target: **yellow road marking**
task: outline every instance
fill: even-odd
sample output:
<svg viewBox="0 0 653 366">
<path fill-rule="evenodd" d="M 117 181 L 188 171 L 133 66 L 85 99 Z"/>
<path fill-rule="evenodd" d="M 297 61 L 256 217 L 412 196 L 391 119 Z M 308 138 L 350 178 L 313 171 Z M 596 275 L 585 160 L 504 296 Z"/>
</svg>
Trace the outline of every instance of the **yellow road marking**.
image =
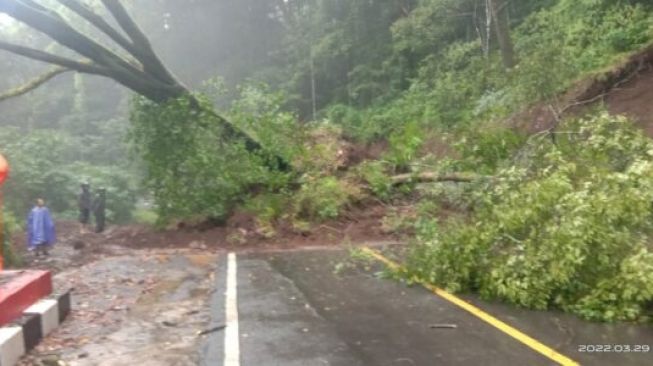
<svg viewBox="0 0 653 366">
<path fill-rule="evenodd" d="M 559 353 L 551 348 L 491 315 L 458 297 L 439 288 L 424 282 L 417 280 L 420 284 L 442 298 L 465 310 L 527 346 L 541 354 L 563 366 L 572 366 L 579 365 L 579 363 Z M 398 264 L 392 261 L 373 249 L 365 247 L 363 251 L 386 265 L 392 269 L 396 270 L 402 268 Z"/>
</svg>

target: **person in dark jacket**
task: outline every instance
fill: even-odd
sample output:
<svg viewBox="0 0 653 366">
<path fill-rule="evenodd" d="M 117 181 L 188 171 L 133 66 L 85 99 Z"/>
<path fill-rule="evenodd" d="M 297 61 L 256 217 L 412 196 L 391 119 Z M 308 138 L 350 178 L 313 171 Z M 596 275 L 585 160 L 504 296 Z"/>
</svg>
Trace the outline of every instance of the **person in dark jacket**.
<svg viewBox="0 0 653 366">
<path fill-rule="evenodd" d="M 81 185 L 81 191 L 78 197 L 79 219 L 81 225 L 80 228 L 80 232 L 82 233 L 86 232 L 86 229 L 89 222 L 92 205 L 92 200 L 89 183 L 83 182 Z"/>
<path fill-rule="evenodd" d="M 97 193 L 92 205 L 93 213 L 95 217 L 96 233 L 100 233 L 104 231 L 105 226 L 105 222 L 106 216 L 105 218 L 106 204 L 106 189 L 100 188 Z"/>
</svg>

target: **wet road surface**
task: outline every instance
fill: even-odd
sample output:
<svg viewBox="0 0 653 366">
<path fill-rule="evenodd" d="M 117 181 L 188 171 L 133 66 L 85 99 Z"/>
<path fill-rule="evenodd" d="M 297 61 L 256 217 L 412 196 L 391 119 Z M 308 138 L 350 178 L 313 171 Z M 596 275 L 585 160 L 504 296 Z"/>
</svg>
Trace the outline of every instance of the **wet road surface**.
<svg viewBox="0 0 653 366">
<path fill-rule="evenodd" d="M 225 339 L 225 331 L 211 333 L 205 340 L 201 353 L 201 365 L 286 366 L 334 365 L 338 366 L 463 365 L 552 365 L 556 363 L 470 313 L 419 286 L 408 287 L 397 281 L 381 279 L 379 274 L 383 267 L 380 263 L 352 264 L 347 251 L 318 250 L 264 254 L 239 254 L 234 261 L 237 265 L 233 291 L 237 291 L 237 313 L 238 335 L 235 339 Z M 642 345 L 653 348 L 653 329 L 649 326 L 621 324 L 617 325 L 589 323 L 572 316 L 556 312 L 537 312 L 481 301 L 471 296 L 461 296 L 466 300 L 570 359 L 584 365 L 653 365 L 653 352 L 579 352 L 582 345 L 625 345 L 617 349 Z M 216 272 L 216 289 L 211 298 L 212 326 L 235 324 L 233 319 L 225 320 L 225 293 L 231 291 L 227 287 L 226 275 L 229 264 L 226 256 L 220 256 Z M 237 358 L 224 356 L 233 352 L 234 341 L 237 345 Z"/>
<path fill-rule="evenodd" d="M 211 317 L 208 304 L 208 298 L 214 282 L 215 266 L 218 256 L 202 253 L 167 251 L 125 251 L 124 255 L 107 257 L 77 268 L 72 268 L 55 276 L 55 288 L 73 288 L 73 310 L 67 320 L 21 361 L 21 366 L 61 365 L 74 366 L 113 366 L 136 365 L 159 366 L 193 366 L 199 363 L 198 349 L 203 339 L 198 336 L 198 331 L 204 330 Z"/>
</svg>

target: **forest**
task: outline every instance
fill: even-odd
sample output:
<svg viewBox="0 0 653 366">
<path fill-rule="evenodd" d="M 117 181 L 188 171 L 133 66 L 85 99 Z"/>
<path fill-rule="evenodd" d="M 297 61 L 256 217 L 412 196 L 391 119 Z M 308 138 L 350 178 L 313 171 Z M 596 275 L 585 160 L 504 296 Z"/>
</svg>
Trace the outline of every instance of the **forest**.
<svg viewBox="0 0 653 366">
<path fill-rule="evenodd" d="M 218 225 L 238 211 L 255 216 L 260 235 L 273 239 L 281 226 L 306 232 L 326 221 L 346 217 L 351 209 L 381 204 L 387 211 L 382 223 L 411 245 L 403 270 L 396 275 L 406 281 L 426 281 L 455 292 L 471 292 L 529 309 L 560 309 L 590 320 L 652 322 L 653 306 L 653 122 L 645 111 L 650 102 L 624 106 L 610 96 L 651 72 L 653 61 L 653 4 L 645 0 L 188 0 L 154 0 L 135 2 L 108 0 L 1 0 L 0 9 L 0 151 L 12 165 L 11 177 L 4 186 L 6 231 L 18 231 L 35 198 L 44 197 L 58 218 L 74 220 L 77 214 L 76 197 L 80 182 L 107 188 L 108 219 L 114 224 L 147 223 L 160 228 L 175 222 L 210 222 Z M 7 252 L 23 243 L 5 243 Z"/>
</svg>

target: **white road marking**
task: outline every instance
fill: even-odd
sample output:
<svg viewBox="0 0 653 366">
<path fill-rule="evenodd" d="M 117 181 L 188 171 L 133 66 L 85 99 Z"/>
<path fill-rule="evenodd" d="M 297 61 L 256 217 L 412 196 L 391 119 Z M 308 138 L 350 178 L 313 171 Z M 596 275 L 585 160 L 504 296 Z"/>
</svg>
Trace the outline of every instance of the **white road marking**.
<svg viewBox="0 0 653 366">
<path fill-rule="evenodd" d="M 226 300 L 225 313 L 226 311 L 225 348 L 224 366 L 240 366 L 239 333 L 238 318 L 237 295 L 237 263 L 235 253 L 229 253 L 228 257 L 227 278 Z"/>
</svg>

